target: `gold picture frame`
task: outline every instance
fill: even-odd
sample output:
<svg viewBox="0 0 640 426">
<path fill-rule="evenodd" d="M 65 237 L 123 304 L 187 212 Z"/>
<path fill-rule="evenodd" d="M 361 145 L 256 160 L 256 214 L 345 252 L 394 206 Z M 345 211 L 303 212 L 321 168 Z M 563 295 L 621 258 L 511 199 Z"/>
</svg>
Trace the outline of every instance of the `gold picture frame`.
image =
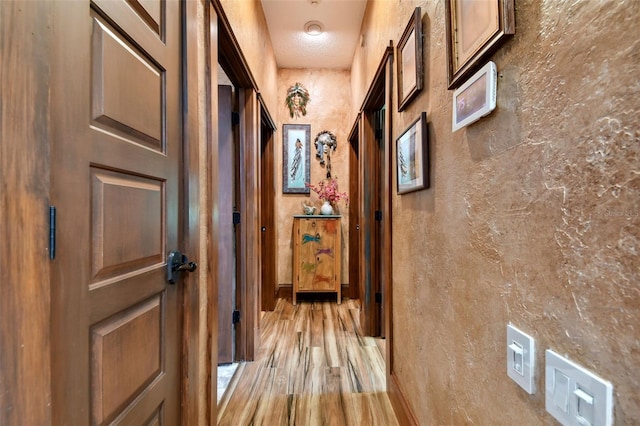
<svg viewBox="0 0 640 426">
<path fill-rule="evenodd" d="M 448 89 L 452 90 L 460 86 L 506 39 L 515 33 L 515 21 L 514 0 L 445 0 L 446 14 L 446 33 L 447 37 Z"/>
<path fill-rule="evenodd" d="M 397 49 L 397 76 L 398 98 L 398 112 L 404 110 L 423 88 L 423 41 L 421 15 L 421 7 L 416 7 L 398 44 Z"/>
</svg>

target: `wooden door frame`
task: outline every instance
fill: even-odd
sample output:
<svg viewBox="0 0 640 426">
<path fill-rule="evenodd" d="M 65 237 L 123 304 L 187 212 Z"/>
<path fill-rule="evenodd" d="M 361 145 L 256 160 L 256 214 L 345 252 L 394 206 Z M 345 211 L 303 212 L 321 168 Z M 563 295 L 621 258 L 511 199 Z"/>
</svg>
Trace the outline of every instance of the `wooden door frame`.
<svg viewBox="0 0 640 426">
<path fill-rule="evenodd" d="M 239 340 L 237 344 L 237 356 L 242 360 L 253 361 L 259 346 L 259 329 L 261 274 L 260 239 L 255 237 L 260 234 L 259 212 L 260 204 L 259 153 L 261 107 L 259 103 L 260 91 L 246 59 L 234 34 L 230 23 L 219 0 L 211 0 L 212 9 L 218 16 L 218 62 L 238 91 L 240 122 L 239 126 L 240 140 L 240 171 L 245 186 L 240 190 L 241 221 L 240 238 L 238 255 L 247 261 L 240 269 L 238 276 L 238 285 L 241 291 L 240 304 Z M 213 187 L 214 192 L 218 189 Z"/>
<path fill-rule="evenodd" d="M 382 255 L 380 268 L 382 285 L 384 307 L 383 312 L 382 325 L 387 342 L 386 347 L 386 367 L 389 372 L 392 365 L 391 287 L 392 267 L 391 238 L 392 240 L 391 219 L 392 210 L 391 201 L 391 151 L 390 147 L 392 138 L 391 107 L 393 83 L 393 46 L 391 42 L 383 55 L 363 102 L 358 119 L 359 125 L 358 135 L 359 139 L 359 182 L 360 202 L 358 207 L 361 220 L 359 270 L 361 284 L 366 276 L 367 268 L 373 267 L 366 256 L 366 229 L 375 221 L 373 208 L 365 212 L 365 199 L 369 192 L 366 183 L 368 160 L 371 156 L 368 151 L 375 142 L 375 135 L 371 125 L 366 124 L 370 121 L 372 111 L 379 110 L 382 105 L 387 105 L 387 112 L 385 116 L 384 135 L 385 143 L 383 155 L 385 165 L 382 178 L 382 198 L 381 202 L 382 222 L 382 239 L 380 243 Z M 375 305 L 374 295 L 366 292 L 362 284 L 360 290 L 361 305 L 363 310 L 363 332 L 370 334 L 375 330 L 370 320 L 374 317 Z"/>
<path fill-rule="evenodd" d="M 2 201 L 0 205 L 0 267 L 3 279 L 3 292 L 0 298 L 0 407 L 0 424 L 51 424 L 50 311 L 50 265 L 48 245 L 49 224 L 50 170 L 49 88 L 52 35 L 50 28 L 54 5 L 50 2 L 0 2 L 0 37 L 3 48 L 0 52 L 2 67 L 0 87 L 4 102 L 0 117 L 0 182 L 2 186 Z"/>
</svg>

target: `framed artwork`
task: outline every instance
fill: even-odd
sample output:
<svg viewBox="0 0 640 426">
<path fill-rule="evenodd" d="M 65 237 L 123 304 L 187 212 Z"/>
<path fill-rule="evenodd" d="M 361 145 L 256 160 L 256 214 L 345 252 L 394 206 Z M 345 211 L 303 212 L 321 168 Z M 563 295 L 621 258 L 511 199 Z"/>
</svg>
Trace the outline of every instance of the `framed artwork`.
<svg viewBox="0 0 640 426">
<path fill-rule="evenodd" d="M 446 14 L 446 19 L 448 78 L 448 86 L 450 90 L 457 88 L 475 71 L 482 62 L 510 36 L 515 34 L 515 23 L 514 0 L 445 0 Z"/>
<path fill-rule="evenodd" d="M 396 140 L 397 186 L 397 194 L 403 194 L 419 190 L 429 188 L 429 167 L 428 144 L 427 121 L 426 112 L 422 112 L 419 118 L 412 123 Z"/>
<path fill-rule="evenodd" d="M 496 108 L 496 103 L 497 75 L 497 70 L 494 62 L 489 62 L 454 92 L 453 99 L 453 118 L 452 129 L 454 132 L 478 120 L 482 117 L 487 115 Z"/>
<path fill-rule="evenodd" d="M 304 184 L 310 181 L 310 125 L 296 124 L 283 124 L 283 193 L 305 194 L 309 194 L 311 190 Z"/>
<path fill-rule="evenodd" d="M 421 14 L 421 7 L 416 7 L 412 16 L 397 46 L 397 61 L 398 111 L 404 110 L 423 88 L 423 44 Z"/>
</svg>

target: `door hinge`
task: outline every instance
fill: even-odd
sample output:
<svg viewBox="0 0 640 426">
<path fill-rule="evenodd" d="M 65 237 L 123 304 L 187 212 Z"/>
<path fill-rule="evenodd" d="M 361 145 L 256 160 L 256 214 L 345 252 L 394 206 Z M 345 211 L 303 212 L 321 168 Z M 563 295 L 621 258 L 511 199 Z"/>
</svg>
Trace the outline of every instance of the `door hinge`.
<svg viewBox="0 0 640 426">
<path fill-rule="evenodd" d="M 234 125 L 238 125 L 240 122 L 240 117 L 238 112 L 232 112 L 231 115 L 231 124 Z"/>
<path fill-rule="evenodd" d="M 240 311 L 238 310 L 234 310 L 232 316 L 232 324 L 236 324 L 240 322 Z"/>
<path fill-rule="evenodd" d="M 233 214 L 233 224 L 236 225 L 241 223 L 241 217 L 240 212 L 236 211 L 234 211 Z"/>
<path fill-rule="evenodd" d="M 376 292 L 375 295 L 375 302 L 378 303 L 382 303 L 382 293 L 378 292 Z"/>
<path fill-rule="evenodd" d="M 49 258 L 54 261 L 56 253 L 56 207 L 50 205 L 49 210 Z"/>
<path fill-rule="evenodd" d="M 376 221 L 382 221 L 382 212 L 381 210 L 377 210 L 376 212 L 375 210 L 374 216 Z"/>
</svg>

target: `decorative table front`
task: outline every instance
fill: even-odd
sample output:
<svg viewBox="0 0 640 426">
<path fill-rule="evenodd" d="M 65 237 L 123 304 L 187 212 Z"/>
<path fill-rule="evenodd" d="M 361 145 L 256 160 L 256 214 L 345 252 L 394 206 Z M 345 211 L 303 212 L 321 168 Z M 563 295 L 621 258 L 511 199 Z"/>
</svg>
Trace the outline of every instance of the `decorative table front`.
<svg viewBox="0 0 640 426">
<path fill-rule="evenodd" d="M 297 292 L 335 292 L 337 296 L 337 303 L 341 304 L 341 215 L 295 215 L 293 229 L 293 304 L 297 305 Z"/>
</svg>

